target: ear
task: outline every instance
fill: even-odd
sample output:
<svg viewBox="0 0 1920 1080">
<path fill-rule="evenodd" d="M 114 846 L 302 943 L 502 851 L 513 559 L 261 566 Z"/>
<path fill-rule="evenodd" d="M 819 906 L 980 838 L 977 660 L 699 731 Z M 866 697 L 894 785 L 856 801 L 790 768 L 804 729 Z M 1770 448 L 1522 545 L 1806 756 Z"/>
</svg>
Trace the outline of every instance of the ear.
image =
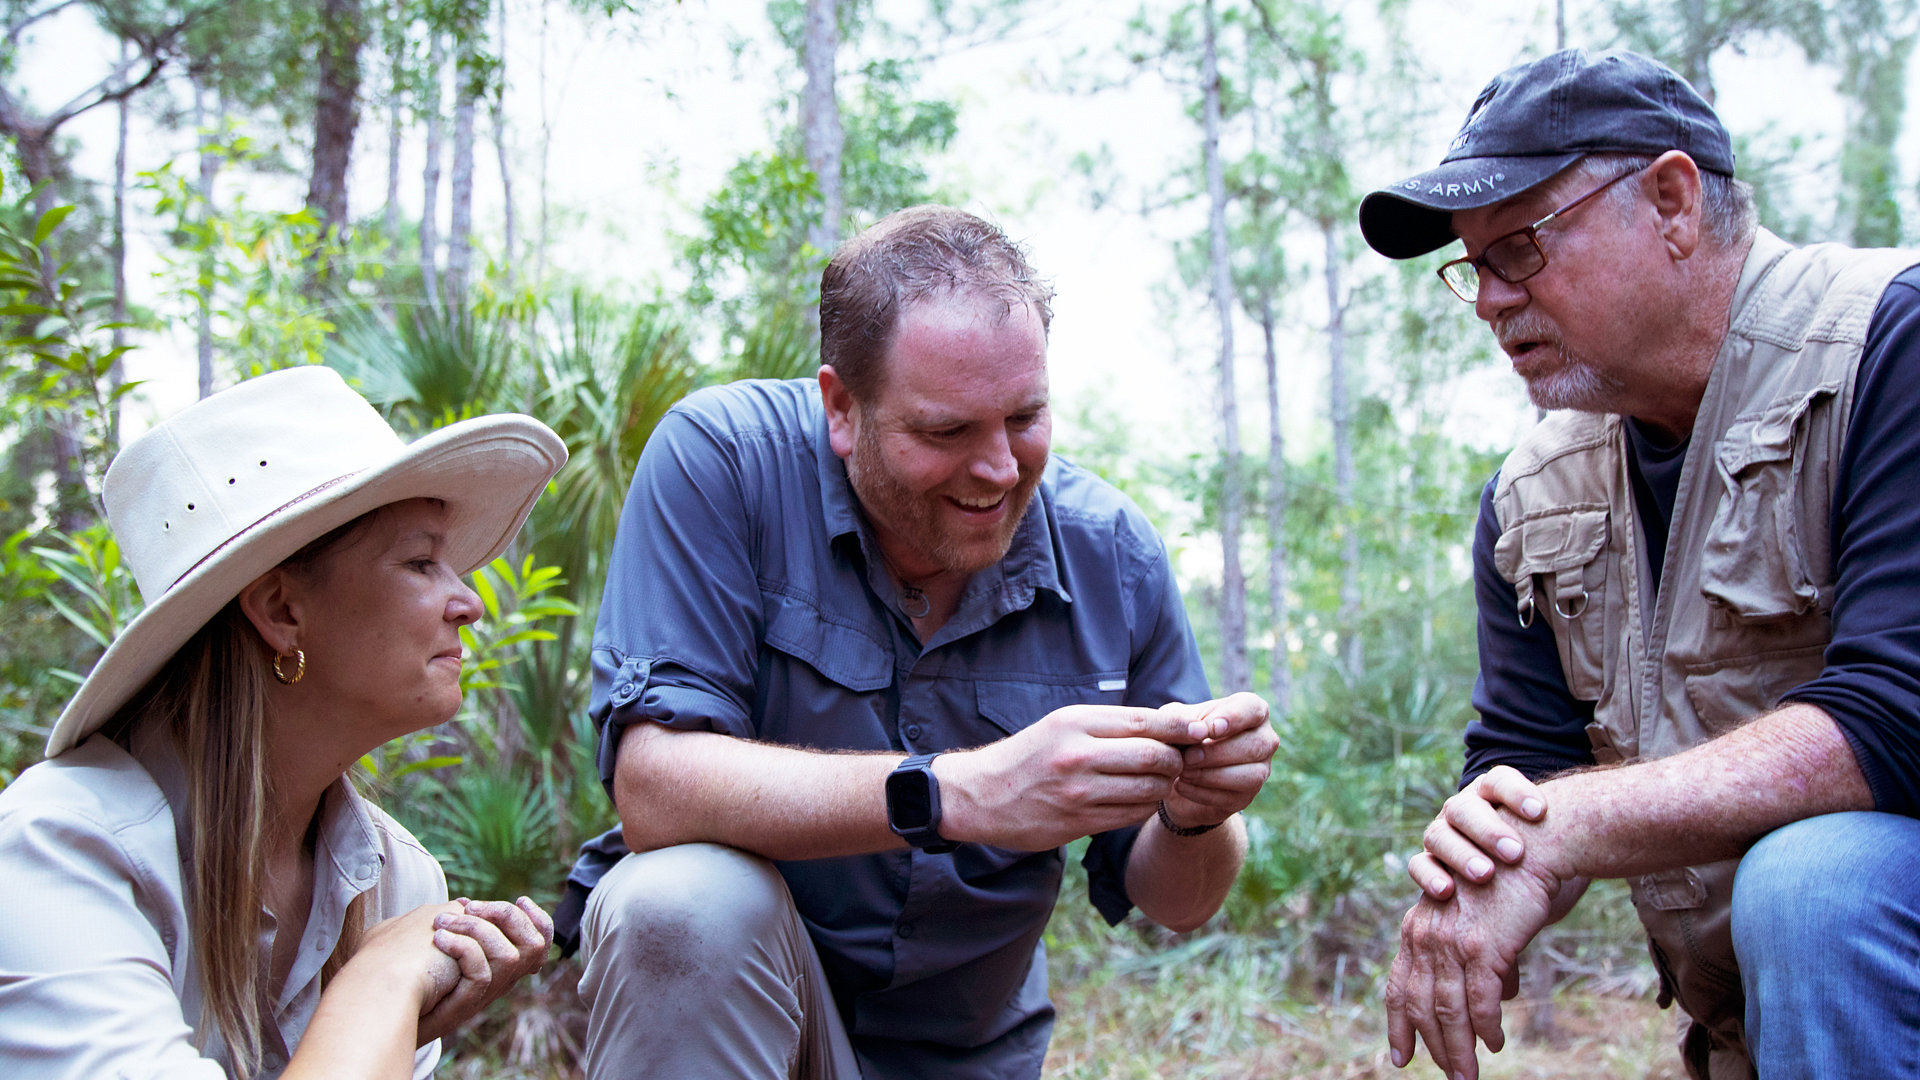
<svg viewBox="0 0 1920 1080">
<path fill-rule="evenodd" d="M 1671 150 L 1659 156 L 1648 168 L 1642 186 L 1658 216 L 1660 233 L 1671 257 L 1677 261 L 1689 258 L 1699 245 L 1702 232 L 1703 196 L 1699 169 L 1691 157 L 1683 151 Z"/>
<path fill-rule="evenodd" d="M 830 443 L 834 452 L 844 460 L 850 456 L 854 449 L 860 419 L 859 404 L 831 365 L 822 365 L 817 373 L 829 430 Z"/>
<path fill-rule="evenodd" d="M 297 646 L 301 626 L 292 583 L 284 570 L 276 567 L 247 585 L 238 595 L 241 608 L 266 645 L 277 654 L 287 653 Z"/>
</svg>

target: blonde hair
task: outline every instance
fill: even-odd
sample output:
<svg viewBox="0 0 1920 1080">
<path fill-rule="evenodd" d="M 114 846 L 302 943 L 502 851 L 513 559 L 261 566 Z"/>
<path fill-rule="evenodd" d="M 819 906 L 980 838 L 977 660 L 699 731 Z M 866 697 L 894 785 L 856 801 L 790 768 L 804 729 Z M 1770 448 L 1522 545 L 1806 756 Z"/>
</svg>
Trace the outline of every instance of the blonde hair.
<svg viewBox="0 0 1920 1080">
<path fill-rule="evenodd" d="M 124 746 L 134 726 L 156 725 L 168 734 L 183 764 L 187 788 L 187 831 L 177 839 L 191 940 L 198 957 L 204 1008 L 225 1044 L 232 1075 L 246 1079 L 259 1071 L 263 1045 L 262 969 L 256 932 L 265 897 L 267 812 L 273 797 L 267 765 L 267 697 L 273 650 L 267 646 L 235 598 L 195 633 L 103 729 Z M 339 941 L 322 970 L 323 987 L 356 951 L 364 935 L 370 891 L 359 893 L 345 911 Z M 312 542 L 281 565 L 302 571 L 371 518 L 377 510 Z M 203 1024 L 195 1040 L 204 1049 L 207 1033 Z"/>
</svg>

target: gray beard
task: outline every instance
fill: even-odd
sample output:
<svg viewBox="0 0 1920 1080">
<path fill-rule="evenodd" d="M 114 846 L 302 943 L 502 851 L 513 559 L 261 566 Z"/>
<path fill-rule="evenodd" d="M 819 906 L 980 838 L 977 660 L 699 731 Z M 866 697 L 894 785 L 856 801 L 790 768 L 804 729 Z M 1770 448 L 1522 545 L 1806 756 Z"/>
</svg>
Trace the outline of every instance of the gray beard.
<svg viewBox="0 0 1920 1080">
<path fill-rule="evenodd" d="M 1585 361 L 1567 352 L 1561 343 L 1560 350 L 1563 363 L 1561 368 L 1527 382 L 1528 395 L 1533 404 L 1544 410 L 1570 410 L 1598 413 L 1618 411 L 1620 402 L 1624 399 L 1625 383 L 1618 378 L 1603 374 Z"/>
</svg>

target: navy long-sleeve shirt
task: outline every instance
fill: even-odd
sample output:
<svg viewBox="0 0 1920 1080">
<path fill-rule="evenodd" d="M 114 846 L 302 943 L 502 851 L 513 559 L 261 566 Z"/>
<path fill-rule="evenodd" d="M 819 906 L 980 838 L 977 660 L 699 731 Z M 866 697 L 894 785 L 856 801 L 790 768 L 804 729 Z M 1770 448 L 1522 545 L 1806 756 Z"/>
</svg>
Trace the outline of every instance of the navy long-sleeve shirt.
<svg viewBox="0 0 1920 1080">
<path fill-rule="evenodd" d="M 1820 675 L 1790 692 L 1784 699 L 1816 705 L 1834 717 L 1848 740 L 1880 810 L 1920 817 L 1920 266 L 1897 276 L 1875 309 L 1856 379 L 1852 417 L 1840 458 L 1831 519 L 1836 590 L 1832 615 L 1833 634 Z M 1519 625 L 1516 589 L 1495 569 L 1493 551 L 1500 532 L 1492 502 L 1497 476 L 1484 489 L 1474 546 L 1480 673 L 1472 698 L 1479 717 L 1467 727 L 1464 784 L 1496 765 L 1507 764 L 1535 778 L 1594 762 L 1585 727 L 1593 718 L 1594 702 L 1574 699 L 1567 687 L 1548 620 Z M 1685 447 L 1662 447 L 1629 422 L 1630 463 L 1637 509 L 1657 582 Z"/>
<path fill-rule="evenodd" d="M 1208 698 L 1208 685 L 1164 545 L 1138 508 L 1110 485 L 1059 458 L 1052 459 L 1004 558 L 971 578 L 953 617 L 924 645 L 914 633 L 829 437 L 817 385 L 811 380 L 741 382 L 698 392 L 673 407 L 648 441 L 622 516 L 593 645 L 590 713 L 601 731 L 600 778 L 610 786 L 622 730 L 646 722 L 804 748 L 919 754 L 985 745 L 1070 704 L 1159 705 Z M 1031 853 L 965 843 L 944 855 L 904 848 L 841 857 L 776 861 L 817 951 L 866 1075 L 990 1080 L 1039 1076 L 1052 1020 L 1041 939 L 1063 878 L 1064 849 Z M 1137 825 L 1096 835 L 1084 857 L 1092 903 L 1112 923 L 1132 908 L 1124 885 Z M 577 919 L 586 893 L 623 852 L 617 829 L 586 847 L 570 878 L 571 900 L 555 922 Z"/>
</svg>

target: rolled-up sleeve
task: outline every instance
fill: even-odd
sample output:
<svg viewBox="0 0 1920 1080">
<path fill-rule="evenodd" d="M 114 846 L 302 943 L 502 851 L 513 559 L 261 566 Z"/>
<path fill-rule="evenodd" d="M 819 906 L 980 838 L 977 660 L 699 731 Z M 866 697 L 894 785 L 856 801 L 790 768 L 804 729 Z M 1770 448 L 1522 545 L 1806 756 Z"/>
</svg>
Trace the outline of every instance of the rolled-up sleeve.
<svg viewBox="0 0 1920 1080">
<path fill-rule="evenodd" d="M 675 409 L 663 419 L 643 451 L 623 509 L 592 650 L 591 717 L 601 736 L 598 765 L 603 783 L 611 785 L 615 754 L 623 729 L 639 720 L 751 738 L 749 712 L 762 615 L 746 531 L 755 527 L 742 502 L 739 463 L 732 446 L 716 438 L 697 414 Z"/>
</svg>

